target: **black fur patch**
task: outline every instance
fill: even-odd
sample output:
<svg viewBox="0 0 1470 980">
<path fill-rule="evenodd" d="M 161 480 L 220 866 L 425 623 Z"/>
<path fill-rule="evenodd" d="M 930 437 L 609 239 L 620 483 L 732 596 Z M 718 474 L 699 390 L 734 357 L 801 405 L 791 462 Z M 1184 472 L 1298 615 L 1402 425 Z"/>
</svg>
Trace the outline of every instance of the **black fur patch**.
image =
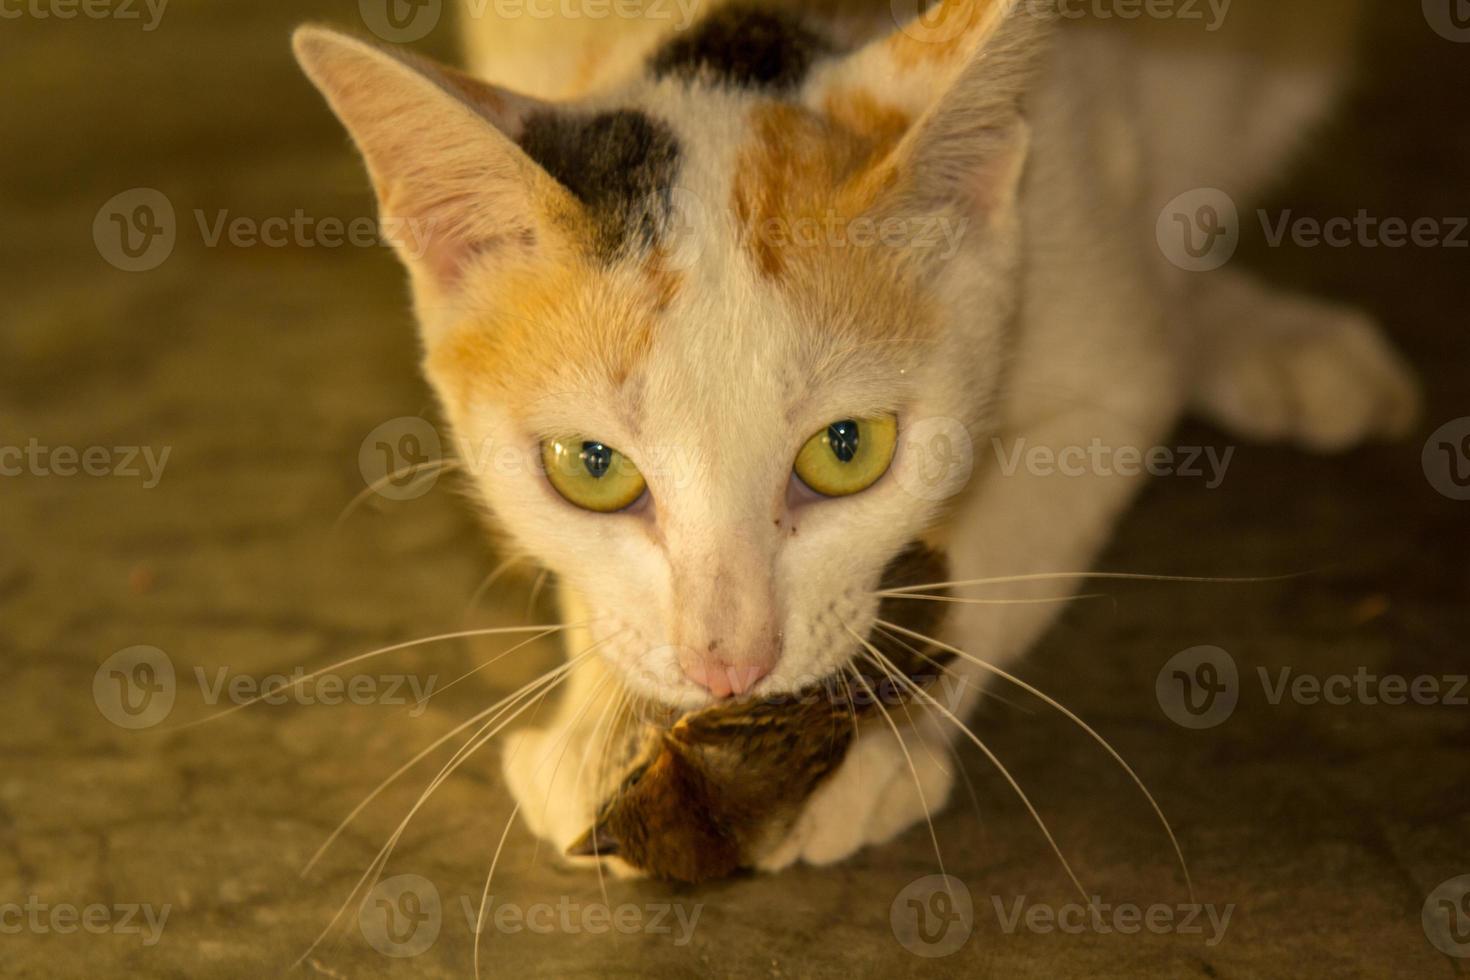
<svg viewBox="0 0 1470 980">
<path fill-rule="evenodd" d="M 649 70 L 655 79 L 671 76 L 744 88 L 782 90 L 796 87 L 806 76 L 814 61 L 833 50 L 828 42 L 787 13 L 736 5 L 716 10 L 689 31 L 665 43 L 649 60 Z"/>
<path fill-rule="evenodd" d="M 587 115 L 542 112 L 526 117 L 520 143 L 523 150 L 588 208 L 596 227 L 596 253 L 608 260 L 624 251 L 631 239 L 644 246 L 653 244 L 670 210 L 670 194 L 680 155 L 679 144 L 668 126 L 635 109 L 622 109 Z"/>
</svg>

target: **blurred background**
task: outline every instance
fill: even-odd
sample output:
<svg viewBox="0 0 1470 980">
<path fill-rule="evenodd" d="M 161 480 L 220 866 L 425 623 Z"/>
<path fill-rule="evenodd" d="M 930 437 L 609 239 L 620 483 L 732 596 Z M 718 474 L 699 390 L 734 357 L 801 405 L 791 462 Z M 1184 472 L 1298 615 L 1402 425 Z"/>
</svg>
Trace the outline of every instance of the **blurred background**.
<svg viewBox="0 0 1470 980">
<path fill-rule="evenodd" d="M 266 677 L 316 670 L 375 647 L 474 627 L 554 621 L 553 587 L 523 567 L 485 584 L 502 560 L 450 473 L 389 482 L 343 513 L 379 476 L 437 456 L 438 418 L 423 382 L 402 273 L 373 235 L 374 202 L 348 139 L 290 59 L 289 29 L 319 19 L 367 36 L 383 13 L 371 0 L 0 0 L 5 95 L 0 112 L 0 448 L 0 653 L 0 958 L 5 976 L 259 976 L 288 970 L 323 929 L 448 753 L 436 755 L 376 799 L 307 878 L 297 874 L 334 825 L 400 763 L 551 663 L 555 650 L 535 645 L 448 690 L 450 683 L 508 643 L 454 639 L 395 652 L 339 672 L 368 678 L 353 692 L 250 708 L 198 728 L 181 726 L 249 698 Z M 937 822 L 946 871 L 967 885 L 964 908 L 934 903 L 935 852 L 923 828 L 841 866 L 695 888 L 608 881 L 565 869 L 516 826 L 495 877 L 495 906 L 577 908 L 548 929 L 487 925 L 480 956 L 490 975 L 956 975 L 1458 976 L 1470 971 L 1470 709 L 1450 689 L 1470 668 L 1470 350 L 1469 295 L 1470 20 L 1460 0 L 1376 4 L 1353 96 L 1265 208 L 1317 220 L 1356 215 L 1435 220 L 1443 238 L 1436 246 L 1271 247 L 1257 221 L 1244 221 L 1242 258 L 1280 281 L 1369 308 L 1423 372 L 1428 410 L 1413 440 L 1329 458 L 1241 444 L 1218 488 L 1187 479 L 1156 480 L 1124 525 L 1102 568 L 1165 573 L 1243 575 L 1319 569 L 1303 579 L 1251 586 L 1116 585 L 1113 601 L 1077 605 L 1025 666 L 1025 676 L 1093 722 L 1140 771 L 1177 827 L 1203 901 L 1233 911 L 1224 934 L 1080 932 L 1006 923 L 1016 900 L 1055 909 L 1073 896 L 1028 816 L 978 752 L 959 752 L 969 782 Z M 492 743 L 419 810 L 385 873 L 393 888 L 349 909 L 298 970 L 328 976 L 471 976 L 472 911 L 510 811 Z M 1094 745 L 1039 703 L 988 702 L 974 727 L 1020 777 L 1083 877 L 1108 903 L 1186 903 L 1169 847 L 1134 788 Z M 1241 679 L 1235 709 L 1198 728 L 1173 719 L 1155 684 L 1170 657 L 1205 644 L 1227 652 Z M 1441 682 L 1429 703 L 1388 704 L 1356 694 L 1340 705 L 1266 696 L 1282 668 L 1319 678 L 1357 673 Z M 454 12 L 447 5 L 414 47 L 455 60 Z M 597 928 L 585 911 L 599 903 L 628 912 L 629 929 Z M 1177 443 L 1228 449 L 1228 436 L 1193 424 Z"/>
</svg>

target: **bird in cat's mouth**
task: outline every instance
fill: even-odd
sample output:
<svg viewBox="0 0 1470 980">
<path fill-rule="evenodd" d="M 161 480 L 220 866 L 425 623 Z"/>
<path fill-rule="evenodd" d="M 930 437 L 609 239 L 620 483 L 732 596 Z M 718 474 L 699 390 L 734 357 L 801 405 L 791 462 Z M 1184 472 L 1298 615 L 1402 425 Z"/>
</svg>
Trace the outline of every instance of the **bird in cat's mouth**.
<svg viewBox="0 0 1470 980">
<path fill-rule="evenodd" d="M 840 765 L 861 727 L 891 706 L 906 704 L 911 692 L 944 671 L 950 655 L 936 648 L 912 645 L 875 626 L 839 672 L 804 690 L 785 695 L 726 699 L 676 719 L 668 713 L 645 725 L 624 774 L 600 808 L 594 825 L 567 849 L 568 856 L 619 859 L 652 876 L 685 881 L 722 877 L 751 866 L 782 839 L 806 800 Z M 945 581 L 948 565 L 944 554 L 915 541 L 889 564 L 881 581 L 884 591 Z M 931 637 L 940 626 L 946 606 L 943 602 L 900 603 L 885 597 L 879 619 Z"/>
</svg>

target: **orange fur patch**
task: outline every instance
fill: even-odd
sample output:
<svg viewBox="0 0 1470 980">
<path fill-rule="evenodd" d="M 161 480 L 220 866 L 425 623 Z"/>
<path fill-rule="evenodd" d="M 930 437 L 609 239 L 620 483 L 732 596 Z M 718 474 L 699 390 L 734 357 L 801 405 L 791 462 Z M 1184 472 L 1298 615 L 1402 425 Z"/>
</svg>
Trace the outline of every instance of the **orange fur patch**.
<svg viewBox="0 0 1470 980">
<path fill-rule="evenodd" d="M 870 90 L 852 87 L 832 89 L 824 99 L 824 110 L 829 118 L 839 126 L 883 147 L 892 147 L 906 133 L 913 121 L 909 114 L 896 106 L 881 102 Z"/>
<path fill-rule="evenodd" d="M 493 398 L 521 416 L 540 398 L 576 398 L 580 393 L 620 388 L 636 375 L 649 356 L 660 316 L 680 289 L 680 276 L 666 268 L 609 269 L 577 257 L 558 263 L 545 261 L 498 276 L 494 286 L 494 313 L 472 318 L 455 328 L 429 352 L 427 368 L 463 406 L 480 397 Z"/>
<path fill-rule="evenodd" d="M 886 41 L 896 66 L 901 70 L 911 70 L 922 65 L 948 63 L 973 50 L 981 35 L 989 31 L 995 8 L 1013 0 L 944 0 L 940 4 L 894 33 Z"/>
<path fill-rule="evenodd" d="M 893 187 L 897 176 L 889 157 L 908 124 L 902 113 L 887 109 L 869 93 L 853 90 L 833 95 L 830 118 L 787 103 L 765 103 L 753 109 L 750 119 L 752 134 L 737 163 L 731 203 L 746 249 L 758 270 L 804 310 L 804 320 L 842 341 L 822 356 L 834 370 L 854 350 L 866 344 L 921 340 L 931 335 L 929 305 L 918 287 L 916 253 L 900 236 L 897 243 L 875 238 L 882 222 L 906 220 L 885 214 L 879 205 L 882 195 Z"/>
<path fill-rule="evenodd" d="M 837 109 L 845 115 L 828 119 L 791 104 L 772 102 L 755 107 L 750 116 L 752 138 L 741 152 L 732 191 L 731 206 L 747 248 L 764 275 L 778 280 L 784 273 L 791 252 L 812 247 L 803 237 L 803 229 L 817 229 L 830 240 L 831 227 L 849 225 L 871 207 L 889 182 L 885 160 L 900 132 L 895 115 L 885 115 L 876 101 L 855 91 L 837 97 Z"/>
</svg>

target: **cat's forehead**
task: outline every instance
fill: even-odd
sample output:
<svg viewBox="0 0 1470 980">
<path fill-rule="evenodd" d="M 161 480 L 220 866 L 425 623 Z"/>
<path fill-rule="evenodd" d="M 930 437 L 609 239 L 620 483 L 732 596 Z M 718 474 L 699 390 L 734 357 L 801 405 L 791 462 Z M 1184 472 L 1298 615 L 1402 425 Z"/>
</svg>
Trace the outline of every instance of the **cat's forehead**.
<svg viewBox="0 0 1470 980">
<path fill-rule="evenodd" d="M 498 281 L 478 316 L 435 358 L 462 378 L 476 377 L 530 414 L 553 391 L 600 403 L 617 402 L 628 415 L 687 417 L 687 404 L 734 406 L 746 400 L 755 414 L 817 397 L 903 375 L 921 358 L 932 329 L 930 305 L 917 287 L 905 249 L 880 239 L 877 222 L 856 226 L 885 177 L 880 163 L 910 122 L 902 109 L 882 105 L 864 89 L 834 83 L 814 102 L 805 86 L 841 49 L 791 16 L 735 9 L 655 51 L 644 76 L 595 101 L 531 114 L 517 137 L 522 150 L 578 199 L 580 250 Z"/>
</svg>

